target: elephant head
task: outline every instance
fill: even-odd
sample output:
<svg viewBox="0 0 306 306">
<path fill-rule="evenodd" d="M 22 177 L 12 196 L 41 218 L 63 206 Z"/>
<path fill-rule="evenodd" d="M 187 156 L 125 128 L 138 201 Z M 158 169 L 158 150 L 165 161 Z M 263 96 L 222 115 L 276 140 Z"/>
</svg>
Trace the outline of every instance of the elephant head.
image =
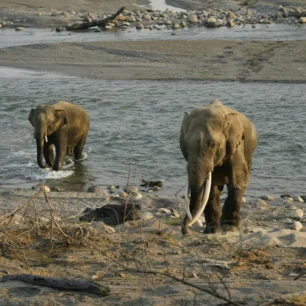
<svg viewBox="0 0 306 306">
<path fill-rule="evenodd" d="M 43 161 L 43 151 L 44 145 L 48 143 L 48 137 L 61 128 L 65 124 L 67 123 L 67 119 L 64 110 L 59 110 L 54 108 L 53 106 L 41 104 L 36 107 L 36 109 L 31 109 L 28 119 L 34 128 L 34 136 L 36 140 L 37 148 L 37 162 L 40 168 L 44 168 L 48 167 Z"/>
<path fill-rule="evenodd" d="M 192 225 L 200 217 L 204 210 L 209 197 L 215 167 L 221 166 L 227 161 L 233 158 L 241 142 L 244 138 L 243 126 L 240 121 L 238 113 L 229 112 L 220 101 L 216 100 L 207 107 L 200 107 L 193 110 L 190 114 L 185 113 L 181 128 L 180 143 L 181 150 L 187 162 L 187 171 L 188 175 L 187 190 L 187 200 L 190 192 L 190 204 L 186 206 L 186 212 L 189 219 L 184 221 L 182 231 L 186 233 L 188 225 Z"/>
</svg>

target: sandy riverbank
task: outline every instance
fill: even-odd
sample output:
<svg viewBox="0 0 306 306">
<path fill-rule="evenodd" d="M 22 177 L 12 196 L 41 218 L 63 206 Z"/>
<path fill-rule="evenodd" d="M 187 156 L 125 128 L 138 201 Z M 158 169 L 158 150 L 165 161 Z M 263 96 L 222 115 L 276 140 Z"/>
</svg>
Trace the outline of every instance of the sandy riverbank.
<svg viewBox="0 0 306 306">
<path fill-rule="evenodd" d="M 32 69 L 42 71 L 51 71 L 76 76 L 97 79 L 117 79 L 121 80 L 146 79 L 150 80 L 177 79 L 185 79 L 225 81 L 254 81 L 277 82 L 306 82 L 306 41 L 221 41 L 213 40 L 203 41 L 162 41 L 116 42 L 68 43 L 54 43 L 33 45 L 0 49 L 0 65 Z"/>
<path fill-rule="evenodd" d="M 292 294 L 297 293 L 300 302 L 305 302 L 305 278 L 302 274 L 305 269 L 305 250 L 306 233 L 291 229 L 297 217 L 305 210 L 305 204 L 278 198 L 271 202 L 259 200 L 248 201 L 243 205 L 241 213 L 242 225 L 240 232 L 205 235 L 201 233 L 202 227 L 193 227 L 191 236 L 183 237 L 180 232 L 180 226 L 184 210 L 184 200 L 179 198 L 159 197 L 155 195 L 147 196 L 138 201 L 130 201 L 136 204 L 141 204 L 146 221 L 127 221 L 123 230 L 122 226 L 106 226 L 100 221 L 79 223 L 78 217 L 64 219 L 76 215 L 86 207 L 94 208 L 106 204 L 124 204 L 124 200 L 99 194 L 67 192 L 52 192 L 48 194 L 49 202 L 54 208 L 57 224 L 68 237 L 69 245 L 65 243 L 66 239 L 56 225 L 53 231 L 53 247 L 50 251 L 50 211 L 43 195 L 38 195 L 27 210 L 24 209 L 15 214 L 9 225 L 0 227 L 1 249 L 0 263 L 1 263 L 0 275 L 28 273 L 47 277 L 60 277 L 94 281 L 110 288 L 111 294 L 107 297 L 99 297 L 93 294 L 66 292 L 16 281 L 0 282 L 0 294 L 3 305 L 19 305 L 23 304 L 58 305 L 68 304 L 79 305 L 121 305 L 125 302 L 129 305 L 171 305 L 179 303 L 186 305 L 220 305 L 223 300 L 212 296 L 212 292 L 218 293 L 224 298 L 245 305 L 259 305 L 281 297 L 289 302 L 293 299 Z M 14 190 L 0 193 L 2 224 L 3 215 L 23 206 L 38 193 L 34 190 Z M 168 275 L 144 274 L 140 271 L 152 271 Z M 170 276 L 182 279 L 184 274 L 185 285 L 175 280 Z M 190 283 L 203 289 L 209 292 L 190 287 Z M 176 209 L 175 217 L 170 209 Z M 305 222 L 303 215 L 299 220 Z M 275 305 L 272 302 L 264 305 Z"/>
</svg>

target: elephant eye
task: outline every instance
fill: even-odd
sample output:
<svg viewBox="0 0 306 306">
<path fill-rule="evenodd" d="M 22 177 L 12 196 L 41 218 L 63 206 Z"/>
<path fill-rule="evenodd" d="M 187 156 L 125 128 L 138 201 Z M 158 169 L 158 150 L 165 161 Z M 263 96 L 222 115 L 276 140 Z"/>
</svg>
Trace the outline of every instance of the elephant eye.
<svg viewBox="0 0 306 306">
<path fill-rule="evenodd" d="M 213 149 L 219 146 L 219 143 L 215 141 L 209 141 L 208 146 L 210 149 Z"/>
</svg>

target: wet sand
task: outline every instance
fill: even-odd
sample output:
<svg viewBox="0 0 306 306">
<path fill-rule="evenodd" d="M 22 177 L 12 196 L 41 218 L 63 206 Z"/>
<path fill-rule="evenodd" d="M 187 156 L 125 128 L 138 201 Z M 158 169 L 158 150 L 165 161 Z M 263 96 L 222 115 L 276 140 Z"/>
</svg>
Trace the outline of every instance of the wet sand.
<svg viewBox="0 0 306 306">
<path fill-rule="evenodd" d="M 161 80 L 165 79 L 227 81 L 253 81 L 276 82 L 306 82 L 306 41 L 234 41 L 202 40 L 200 41 L 161 41 L 157 43 L 153 41 L 70 43 L 50 43 L 0 49 L 0 65 L 32 69 L 40 71 L 51 71 L 75 76 L 95 79 L 140 80 Z"/>
</svg>

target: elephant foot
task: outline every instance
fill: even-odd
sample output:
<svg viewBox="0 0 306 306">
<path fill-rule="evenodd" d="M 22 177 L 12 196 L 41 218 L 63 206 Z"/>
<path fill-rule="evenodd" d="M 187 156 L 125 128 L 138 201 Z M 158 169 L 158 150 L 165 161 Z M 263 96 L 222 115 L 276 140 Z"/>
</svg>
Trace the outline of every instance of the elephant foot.
<svg viewBox="0 0 306 306">
<path fill-rule="evenodd" d="M 221 224 L 221 230 L 224 232 L 233 232 L 238 230 L 239 226 L 239 223 L 238 225 L 232 224 L 228 224 L 224 223 L 226 224 Z"/>
<path fill-rule="evenodd" d="M 186 235 L 190 235 L 191 233 L 188 227 L 189 226 L 182 225 L 181 229 L 181 233 L 185 236 Z"/>
<path fill-rule="evenodd" d="M 207 225 L 205 228 L 204 232 L 203 233 L 207 234 L 211 234 L 220 233 L 220 227 L 215 225 Z"/>
</svg>

